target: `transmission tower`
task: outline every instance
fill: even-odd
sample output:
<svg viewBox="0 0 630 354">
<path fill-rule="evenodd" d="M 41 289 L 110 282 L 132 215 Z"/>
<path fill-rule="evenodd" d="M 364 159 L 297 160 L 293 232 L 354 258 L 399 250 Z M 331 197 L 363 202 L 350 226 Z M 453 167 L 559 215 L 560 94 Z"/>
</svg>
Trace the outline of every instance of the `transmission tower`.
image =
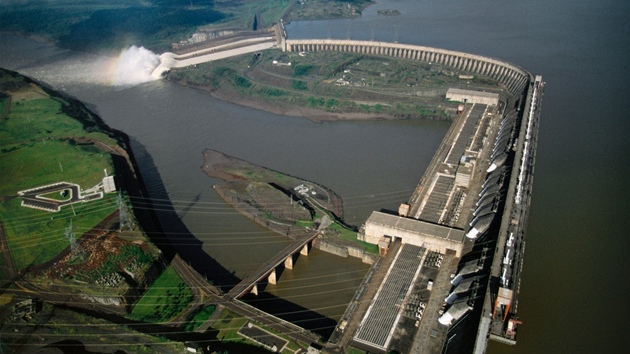
<svg viewBox="0 0 630 354">
<path fill-rule="evenodd" d="M 66 228 L 65 232 L 65 236 L 68 240 L 70 244 L 71 252 L 72 256 L 75 257 L 82 257 L 84 252 L 83 251 L 83 250 L 77 242 L 76 239 L 73 229 L 72 219 L 70 219 L 70 222 L 68 228 Z"/>
<path fill-rule="evenodd" d="M 70 219 L 70 222 L 68 228 L 66 228 L 65 232 L 65 236 L 68 240 L 70 244 L 71 248 L 72 252 L 73 251 L 75 250 L 77 246 L 75 236 L 73 229 L 72 219 Z"/>
<path fill-rule="evenodd" d="M 130 228 L 131 226 L 129 218 L 129 215 L 126 204 L 123 201 L 121 192 L 119 190 L 117 197 L 117 201 L 119 212 L 119 231 L 122 231 L 123 228 L 126 227 Z"/>
</svg>

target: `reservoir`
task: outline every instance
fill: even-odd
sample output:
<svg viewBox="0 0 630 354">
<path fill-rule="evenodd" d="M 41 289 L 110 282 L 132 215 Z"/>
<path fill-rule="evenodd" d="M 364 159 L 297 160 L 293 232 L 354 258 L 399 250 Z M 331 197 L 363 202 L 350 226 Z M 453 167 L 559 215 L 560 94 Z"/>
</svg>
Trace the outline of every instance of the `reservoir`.
<svg viewBox="0 0 630 354">
<path fill-rule="evenodd" d="M 630 160 L 630 121 L 625 104 L 630 94 L 628 69 L 630 36 L 625 29 L 630 15 L 630 3 L 622 0 L 535 0 L 531 1 L 453 0 L 382 0 L 365 10 L 361 19 L 295 22 L 286 27 L 290 38 L 370 39 L 431 46 L 493 57 L 517 64 L 546 81 L 519 309 L 522 322 L 515 348 L 491 343 L 490 353 L 582 353 L 630 351 L 623 335 L 627 310 L 623 285 L 628 278 L 630 244 L 624 221 L 629 220 L 630 190 L 624 164 Z M 127 132 L 154 202 L 169 200 L 179 221 L 165 224 L 173 242 L 183 249 L 198 246 L 238 279 L 258 266 L 289 242 L 285 238 L 272 234 L 245 219 L 220 200 L 212 190 L 213 181 L 200 171 L 203 149 L 211 148 L 276 170 L 326 185 L 344 198 L 346 221 L 359 226 L 373 209 L 393 209 L 409 197 L 447 129 L 449 123 L 428 121 L 331 122 L 319 124 L 300 118 L 279 116 L 214 100 L 205 93 L 160 81 L 124 88 L 108 86 L 95 74 L 105 58 L 61 49 L 7 35 L 0 35 L 0 66 L 18 71 L 84 101 L 112 127 Z M 369 266 L 352 259 L 344 259 L 316 251 L 298 260 L 295 270 L 286 272 L 270 293 L 331 319 L 338 319 Z M 402 14 L 396 17 L 377 15 L 378 9 L 396 9 Z M 204 264 L 195 267 L 204 272 Z"/>
</svg>

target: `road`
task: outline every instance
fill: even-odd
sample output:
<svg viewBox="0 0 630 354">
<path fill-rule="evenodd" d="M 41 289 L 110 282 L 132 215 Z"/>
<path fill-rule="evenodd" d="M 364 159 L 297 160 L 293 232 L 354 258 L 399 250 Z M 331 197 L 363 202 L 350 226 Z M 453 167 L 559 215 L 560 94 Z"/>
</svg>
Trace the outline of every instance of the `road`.
<svg viewBox="0 0 630 354">
<path fill-rule="evenodd" d="M 187 312 L 204 305 L 215 305 L 218 311 L 223 307 L 244 317 L 257 322 L 286 335 L 295 340 L 308 344 L 321 340 L 320 336 L 291 323 L 274 316 L 245 303 L 221 294 L 220 290 L 207 282 L 207 280 L 198 273 L 178 256 L 171 261 L 174 268 L 195 294 L 195 301 L 188 307 Z M 213 316 L 197 330 L 208 329 L 211 325 L 215 316 Z"/>
</svg>

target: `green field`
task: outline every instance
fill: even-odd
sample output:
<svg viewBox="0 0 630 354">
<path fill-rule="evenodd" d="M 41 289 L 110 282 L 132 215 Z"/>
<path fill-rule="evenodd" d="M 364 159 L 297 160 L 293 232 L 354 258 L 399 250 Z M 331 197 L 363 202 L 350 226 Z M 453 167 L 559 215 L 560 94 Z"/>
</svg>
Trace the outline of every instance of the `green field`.
<svg viewBox="0 0 630 354">
<path fill-rule="evenodd" d="M 154 282 L 141 299 L 135 305 L 129 317 L 136 320 L 146 322 L 165 322 L 170 320 L 182 312 L 190 303 L 193 299 L 193 293 L 180 277 L 173 267 L 168 267 Z"/>
<path fill-rule="evenodd" d="M 188 331 L 194 331 L 203 324 L 212 316 L 215 311 L 215 305 L 210 305 L 205 307 L 204 307 L 194 314 L 194 316 L 186 323 L 185 330 Z"/>
<path fill-rule="evenodd" d="M 90 114 L 81 106 L 50 95 L 39 88 L 8 72 L 0 71 L 0 91 L 13 96 L 8 116 L 0 121 L 0 199 L 0 216 L 17 270 L 49 260 L 69 245 L 64 233 L 71 220 L 78 238 L 116 210 L 116 195 L 106 195 L 103 199 L 63 207 L 60 212 L 54 213 L 22 207 L 17 196 L 18 191 L 64 181 L 78 184 L 84 189 L 91 188 L 102 180 L 106 168 L 110 174 L 115 172 L 111 156 L 92 144 L 78 145 L 75 139 L 86 137 L 110 145 L 116 145 L 115 141 L 107 135 L 96 131 L 93 116 L 81 123 L 64 112 Z M 86 125 L 93 131 L 86 134 Z"/>
<path fill-rule="evenodd" d="M 240 328 L 248 322 L 248 319 L 232 312 L 227 310 L 223 310 L 217 321 L 215 321 L 211 327 L 216 330 L 218 330 L 217 339 L 224 341 L 247 341 L 237 333 Z"/>
</svg>

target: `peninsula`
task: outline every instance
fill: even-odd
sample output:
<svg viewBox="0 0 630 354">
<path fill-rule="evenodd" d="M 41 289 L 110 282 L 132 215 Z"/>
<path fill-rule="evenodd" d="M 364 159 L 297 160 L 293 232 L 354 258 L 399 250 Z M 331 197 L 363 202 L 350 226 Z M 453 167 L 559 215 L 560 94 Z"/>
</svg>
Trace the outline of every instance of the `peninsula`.
<svg viewBox="0 0 630 354">
<path fill-rule="evenodd" d="M 314 242 L 314 246 L 347 257 L 348 247 L 358 249 L 351 254 L 377 253 L 376 247 L 356 239 L 357 228 L 344 223 L 342 199 L 330 189 L 316 183 L 265 168 L 211 149 L 203 151 L 204 161 L 202 169 L 208 176 L 222 179 L 224 183 L 213 185 L 214 190 L 243 215 L 273 231 L 293 239 L 317 231 L 321 233 L 318 242 Z"/>
</svg>

